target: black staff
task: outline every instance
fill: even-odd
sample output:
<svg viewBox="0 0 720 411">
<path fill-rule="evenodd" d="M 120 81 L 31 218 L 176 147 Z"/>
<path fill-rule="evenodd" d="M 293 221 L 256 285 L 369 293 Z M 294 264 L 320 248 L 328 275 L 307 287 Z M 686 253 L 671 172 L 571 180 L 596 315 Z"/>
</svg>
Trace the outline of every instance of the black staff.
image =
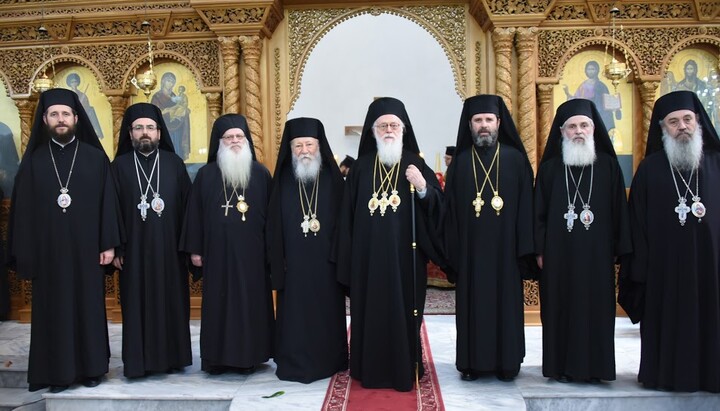
<svg viewBox="0 0 720 411">
<path fill-rule="evenodd" d="M 416 280 L 417 274 L 417 262 L 416 257 L 417 253 L 416 232 L 415 209 L 415 188 L 413 184 L 410 184 L 411 201 L 412 239 L 412 256 L 413 278 L 413 313 L 415 328 L 415 376 L 416 388 L 419 394 L 420 389 L 419 384 L 419 353 L 420 327 L 418 323 L 417 291 L 417 284 Z"/>
</svg>

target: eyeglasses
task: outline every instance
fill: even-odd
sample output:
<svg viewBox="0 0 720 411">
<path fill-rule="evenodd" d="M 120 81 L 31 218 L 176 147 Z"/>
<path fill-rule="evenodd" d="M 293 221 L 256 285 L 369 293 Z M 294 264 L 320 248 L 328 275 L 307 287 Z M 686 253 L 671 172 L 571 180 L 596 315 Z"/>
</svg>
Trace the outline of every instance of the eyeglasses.
<svg viewBox="0 0 720 411">
<path fill-rule="evenodd" d="M 220 137 L 224 140 L 227 141 L 231 141 L 234 139 L 242 140 L 245 139 L 245 136 L 240 134 L 230 134 L 232 135 L 227 135 Z"/>
<path fill-rule="evenodd" d="M 157 127 L 156 125 L 135 125 L 131 127 L 131 130 L 138 131 L 148 130 L 149 131 L 154 131 L 158 128 Z"/>
<path fill-rule="evenodd" d="M 374 126 L 379 130 L 387 130 L 388 128 L 392 130 L 393 131 L 395 131 L 402 127 L 402 124 L 398 123 L 381 123 Z"/>
</svg>

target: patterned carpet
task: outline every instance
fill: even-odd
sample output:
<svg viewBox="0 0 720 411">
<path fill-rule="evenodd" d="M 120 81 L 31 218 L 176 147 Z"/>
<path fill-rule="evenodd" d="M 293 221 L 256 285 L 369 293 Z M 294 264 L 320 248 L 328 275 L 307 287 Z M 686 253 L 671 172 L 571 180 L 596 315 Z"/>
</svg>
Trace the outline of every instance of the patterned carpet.
<svg viewBox="0 0 720 411">
<path fill-rule="evenodd" d="M 455 289 L 431 287 L 428 286 L 425 307 L 425 315 L 455 315 Z M 349 301 L 346 297 L 346 315 L 350 315 Z"/>
</svg>

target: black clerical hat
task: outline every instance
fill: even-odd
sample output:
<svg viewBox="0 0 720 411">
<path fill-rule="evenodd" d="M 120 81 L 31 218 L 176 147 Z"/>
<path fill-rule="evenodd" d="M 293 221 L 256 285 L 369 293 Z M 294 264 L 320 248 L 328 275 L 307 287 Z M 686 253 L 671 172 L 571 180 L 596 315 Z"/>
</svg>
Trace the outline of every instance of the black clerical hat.
<svg viewBox="0 0 720 411">
<path fill-rule="evenodd" d="M 516 148 L 527 157 L 524 146 L 510 114 L 503 99 L 499 96 L 495 95 L 478 95 L 466 99 L 464 103 L 459 125 L 455 151 L 456 155 L 472 147 L 473 142 L 470 125 L 470 121 L 474 115 L 484 113 L 495 114 L 500 120 L 500 126 L 498 132 L 498 141 Z"/>
<path fill-rule="evenodd" d="M 34 152 L 37 147 L 49 141 L 49 135 L 44 132 L 44 124 L 43 115 L 49 107 L 60 104 L 68 106 L 73 109 L 77 117 L 75 136 L 78 140 L 88 144 L 104 152 L 104 150 L 99 140 L 90 120 L 81 103 L 77 94 L 71 90 L 59 88 L 55 88 L 41 93 L 36 110 L 28 144 L 23 155 L 23 159 L 30 153 Z"/>
<path fill-rule="evenodd" d="M 303 137 L 313 137 L 318 139 L 320 151 L 322 159 L 322 166 L 330 168 L 334 175 L 337 170 L 337 177 L 342 178 L 326 136 L 323 124 L 319 119 L 302 117 L 301 118 L 291 119 L 286 122 L 282 138 L 279 149 L 275 170 L 275 174 L 282 173 L 286 166 L 292 166 L 292 157 L 291 142 L 294 138 Z"/>
<path fill-rule="evenodd" d="M 660 123 L 666 116 L 672 112 L 680 110 L 690 110 L 696 113 L 698 124 L 702 126 L 703 142 L 703 148 L 707 149 L 720 150 L 720 141 L 717 133 L 702 103 L 694 92 L 688 91 L 675 91 L 662 96 L 655 102 L 648 132 L 645 157 L 657 151 L 663 150 L 662 133 L 662 129 Z"/>
<path fill-rule="evenodd" d="M 612 157 L 617 158 L 613 145 L 605 125 L 595 105 L 591 100 L 576 98 L 567 101 L 561 104 L 557 109 L 548 137 L 543 155 L 541 160 L 541 164 L 553 157 L 562 156 L 562 135 L 561 128 L 569 118 L 578 115 L 583 115 L 589 117 L 594 122 L 594 141 L 596 152 L 604 152 L 611 155 Z"/>
<path fill-rule="evenodd" d="M 140 118 L 149 118 L 156 122 L 160 132 L 159 148 L 171 152 L 175 152 L 171 137 L 161 112 L 160 108 L 153 104 L 145 103 L 140 102 L 132 105 L 126 109 L 123 119 L 119 134 L 119 141 L 116 153 L 116 157 L 129 152 L 133 151 L 130 128 L 133 122 Z"/>
<path fill-rule="evenodd" d="M 237 114 L 225 114 L 216 119 L 213 125 L 210 137 L 208 152 L 208 158 L 207 163 L 209 163 L 217 161 L 217 155 L 221 138 L 226 131 L 233 128 L 238 128 L 242 129 L 247 139 L 248 145 L 251 151 L 253 161 L 257 161 L 253 142 L 247 121 L 244 116 Z"/>
<path fill-rule="evenodd" d="M 451 156 L 455 156 L 456 146 L 447 146 L 446 148 L 445 155 Z"/>
<path fill-rule="evenodd" d="M 381 116 L 390 114 L 395 115 L 401 120 L 405 128 L 403 135 L 403 149 L 419 155 L 419 149 L 414 131 L 408 115 L 404 105 L 400 100 L 390 97 L 383 97 L 375 100 L 369 105 L 362 131 L 358 153 L 358 157 L 368 153 L 372 153 L 377 151 L 377 145 L 373 131 L 373 127 L 376 120 Z"/>
</svg>

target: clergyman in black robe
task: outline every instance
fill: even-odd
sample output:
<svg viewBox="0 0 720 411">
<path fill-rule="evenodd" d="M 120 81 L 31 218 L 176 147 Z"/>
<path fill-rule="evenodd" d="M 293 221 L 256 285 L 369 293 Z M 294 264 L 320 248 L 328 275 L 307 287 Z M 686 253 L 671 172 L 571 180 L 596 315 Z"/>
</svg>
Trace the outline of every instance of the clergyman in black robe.
<svg viewBox="0 0 720 411">
<path fill-rule="evenodd" d="M 273 289 L 277 290 L 276 327 L 274 360 L 277 365 L 276 375 L 280 379 L 307 383 L 328 377 L 348 367 L 347 329 L 345 311 L 345 293 L 336 276 L 336 265 L 331 253 L 336 229 L 337 212 L 343 195 L 344 181 L 328 143 L 322 123 L 315 118 L 296 118 L 286 122 L 274 174 L 268 214 L 267 237 Z"/>
<path fill-rule="evenodd" d="M 626 197 L 622 174 L 608 133 L 597 110 L 591 100 L 573 99 L 558 107 L 539 168 L 535 188 L 535 242 L 538 264 L 541 269 L 539 284 L 543 342 L 543 375 L 561 382 L 615 380 L 614 329 L 616 308 L 615 287 L 615 260 L 632 251 Z"/>
<path fill-rule="evenodd" d="M 351 316 L 350 374 L 367 388 L 393 388 L 399 391 L 410 391 L 414 386 L 416 366 L 419 377 L 423 375 L 418 333 L 422 319 L 426 292 L 425 285 L 427 281 L 426 265 L 429 256 L 440 263 L 437 255 L 439 244 L 433 244 L 432 240 L 438 240 L 443 196 L 437 178 L 420 156 L 415 134 L 403 103 L 397 99 L 384 97 L 370 104 L 363 128 L 358 156 L 348 175 L 341 210 L 338 249 L 338 277 L 341 283 L 350 288 Z M 417 249 L 413 251 L 412 225 L 415 224 Z M 412 220 L 412 202 L 415 201 L 416 220 Z M 410 191 L 411 182 L 417 190 L 414 200 Z"/>
<path fill-rule="evenodd" d="M 533 229 L 533 173 L 523 144 L 502 98 L 494 95 L 479 95 L 465 100 L 460 122 L 454 158 L 449 167 L 445 191 L 448 217 L 445 224 L 445 247 L 458 278 L 448 278 L 456 283 L 457 368 L 463 380 L 473 380 L 483 373 L 492 373 L 502 380 L 510 380 L 517 376 L 525 354 L 523 277 L 529 277 L 531 273 L 526 271 L 534 262 Z"/>
<path fill-rule="evenodd" d="M 105 305 L 105 283 L 103 265 L 111 264 L 115 249 L 121 243 L 121 230 L 117 199 L 110 169 L 110 163 L 75 93 L 64 89 L 52 89 L 41 94 L 30 138 L 15 181 L 9 221 L 9 257 L 14 262 L 19 278 L 32 280 L 32 320 L 28 378 L 31 391 L 51 385 L 51 391 L 59 392 L 77 381 L 89 386 L 97 386 L 108 369 L 109 349 Z"/>
<path fill-rule="evenodd" d="M 171 372 L 184 368 L 192 363 L 189 323 L 189 293 L 187 256 L 179 251 L 179 239 L 191 182 L 183 162 L 176 154 L 159 108 L 149 103 L 137 103 L 127 108 L 123 119 L 117 153 L 111 167 L 117 190 L 127 240 L 115 252 L 114 265 L 119 270 L 120 296 L 123 319 L 122 356 L 125 376 L 129 378 L 141 377 L 152 372 Z"/>
<path fill-rule="evenodd" d="M 190 254 L 195 277 L 203 277 L 202 319 L 200 338 L 202 369 L 212 374 L 234 371 L 245 373 L 253 372 L 256 366 L 269 360 L 272 355 L 274 318 L 271 287 L 265 252 L 265 229 L 271 179 L 269 171 L 256 160 L 250 132 L 245 118 L 236 114 L 226 114 L 217 119 L 212 128 L 207 164 L 199 170 L 193 184 L 188 202 L 180 248 Z"/>
<path fill-rule="evenodd" d="M 640 322 L 641 340 L 641 357 L 638 381 L 647 388 L 667 390 L 720 392 L 720 246 L 720 191 L 717 187 L 720 180 L 720 140 L 696 94 L 688 91 L 678 91 L 661 96 L 655 103 L 649 130 L 645 157 L 640 164 L 633 180 L 630 193 L 630 216 L 634 253 L 622 262 L 619 301 L 634 323 Z"/>
</svg>

